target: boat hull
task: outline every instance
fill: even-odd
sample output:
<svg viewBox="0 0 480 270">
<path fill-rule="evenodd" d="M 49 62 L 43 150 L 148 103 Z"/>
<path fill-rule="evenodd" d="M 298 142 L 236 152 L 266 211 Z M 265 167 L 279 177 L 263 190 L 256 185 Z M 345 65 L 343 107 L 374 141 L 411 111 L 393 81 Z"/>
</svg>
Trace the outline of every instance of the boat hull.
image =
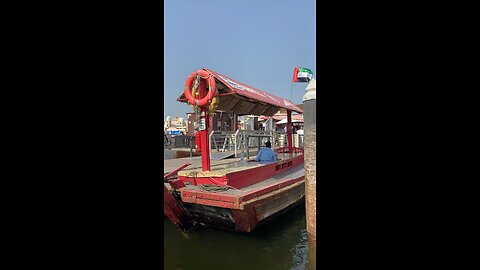
<svg viewBox="0 0 480 270">
<path fill-rule="evenodd" d="M 304 201 L 305 195 L 305 187 L 304 160 L 303 153 L 290 155 L 275 162 L 269 163 L 243 162 L 231 162 L 218 165 L 215 171 L 201 171 L 197 168 L 178 170 L 178 178 L 169 180 L 165 189 L 168 206 L 165 210 L 171 220 L 181 228 L 187 227 L 191 224 L 218 228 L 224 230 L 249 233 L 260 225 L 293 208 Z M 211 183 L 220 183 L 216 185 Z"/>
<path fill-rule="evenodd" d="M 305 194 L 305 182 L 302 180 L 291 185 L 278 190 L 273 191 L 248 201 L 243 204 L 243 209 L 235 209 L 201 204 L 184 202 L 181 204 L 196 225 L 212 227 L 224 230 L 249 233 L 256 228 L 256 227 L 273 219 L 277 216 L 286 212 L 303 202 Z"/>
</svg>

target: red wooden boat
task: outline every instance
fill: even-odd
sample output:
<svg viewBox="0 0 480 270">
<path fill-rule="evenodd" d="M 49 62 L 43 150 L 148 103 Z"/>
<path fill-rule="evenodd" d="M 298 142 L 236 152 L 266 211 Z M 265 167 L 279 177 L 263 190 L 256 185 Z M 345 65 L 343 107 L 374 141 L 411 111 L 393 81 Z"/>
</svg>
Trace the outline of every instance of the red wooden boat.
<svg viewBox="0 0 480 270">
<path fill-rule="evenodd" d="M 176 101 L 189 103 L 200 112 L 199 127 L 196 135 L 198 139 L 197 144 L 202 155 L 202 166 L 192 167 L 187 163 L 164 176 L 164 214 L 183 231 L 196 225 L 209 226 L 231 231 L 250 232 L 255 228 L 303 202 L 305 193 L 304 166 L 304 156 L 302 148 L 293 147 L 291 117 L 292 112 L 303 113 L 301 109 L 288 101 L 237 81 L 206 68 L 191 73 L 186 82 L 184 92 Z M 288 146 L 276 149 L 277 161 L 268 163 L 257 162 L 252 158 L 235 158 L 211 164 L 208 136 L 209 116 L 212 107 L 217 110 L 243 115 L 247 114 L 272 116 L 282 108 L 286 109 L 288 122 L 287 135 Z"/>
</svg>

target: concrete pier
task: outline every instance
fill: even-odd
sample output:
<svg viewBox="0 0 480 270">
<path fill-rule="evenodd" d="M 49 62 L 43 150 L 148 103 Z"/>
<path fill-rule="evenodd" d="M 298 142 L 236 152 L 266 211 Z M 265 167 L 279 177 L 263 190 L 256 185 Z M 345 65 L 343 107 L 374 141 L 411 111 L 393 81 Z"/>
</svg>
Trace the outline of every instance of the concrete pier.
<svg viewBox="0 0 480 270">
<path fill-rule="evenodd" d="M 304 165 L 305 169 L 305 186 L 306 214 L 306 218 L 308 238 L 309 245 L 311 244 L 312 248 L 316 246 L 316 155 L 317 157 L 316 148 L 316 80 L 312 78 L 306 89 L 306 93 L 303 98 L 304 110 L 304 153 L 305 161 Z"/>
</svg>

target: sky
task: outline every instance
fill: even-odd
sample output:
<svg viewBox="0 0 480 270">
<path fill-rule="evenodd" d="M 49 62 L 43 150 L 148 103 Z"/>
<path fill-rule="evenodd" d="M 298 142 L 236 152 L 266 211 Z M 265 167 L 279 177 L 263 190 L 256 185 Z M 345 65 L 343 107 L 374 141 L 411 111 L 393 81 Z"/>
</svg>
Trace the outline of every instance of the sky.
<svg viewBox="0 0 480 270">
<path fill-rule="evenodd" d="M 295 66 L 308 68 L 312 70 L 314 77 L 318 78 L 316 71 L 316 14 L 315 0 L 238 0 L 234 1 L 210 0 L 195 1 L 191 0 L 164 0 L 164 116 L 177 116 L 185 118 L 187 113 L 192 111 L 191 107 L 175 100 L 182 94 L 185 81 L 193 71 L 206 67 L 241 82 L 277 96 L 290 100 L 297 104 L 301 104 L 307 83 L 291 83 Z"/>
</svg>

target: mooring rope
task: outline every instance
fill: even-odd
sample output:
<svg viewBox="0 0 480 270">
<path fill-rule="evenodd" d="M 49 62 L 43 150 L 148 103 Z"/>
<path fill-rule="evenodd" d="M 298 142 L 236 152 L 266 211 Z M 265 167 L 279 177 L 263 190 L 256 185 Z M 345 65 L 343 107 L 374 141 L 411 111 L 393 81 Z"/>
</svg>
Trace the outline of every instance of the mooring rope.
<svg viewBox="0 0 480 270">
<path fill-rule="evenodd" d="M 211 177 L 209 177 L 211 182 L 216 183 L 214 184 L 202 184 L 198 185 L 199 188 L 204 191 L 213 192 L 221 192 L 226 191 L 230 189 L 238 190 L 238 189 L 234 187 L 229 185 L 223 184 Z M 194 178 L 195 184 L 197 178 L 198 172 L 194 171 L 191 171 L 188 176 Z"/>
<path fill-rule="evenodd" d="M 202 184 L 198 187 L 202 190 L 212 192 L 220 192 L 229 190 L 231 188 L 228 186 L 219 186 L 211 184 Z"/>
</svg>

